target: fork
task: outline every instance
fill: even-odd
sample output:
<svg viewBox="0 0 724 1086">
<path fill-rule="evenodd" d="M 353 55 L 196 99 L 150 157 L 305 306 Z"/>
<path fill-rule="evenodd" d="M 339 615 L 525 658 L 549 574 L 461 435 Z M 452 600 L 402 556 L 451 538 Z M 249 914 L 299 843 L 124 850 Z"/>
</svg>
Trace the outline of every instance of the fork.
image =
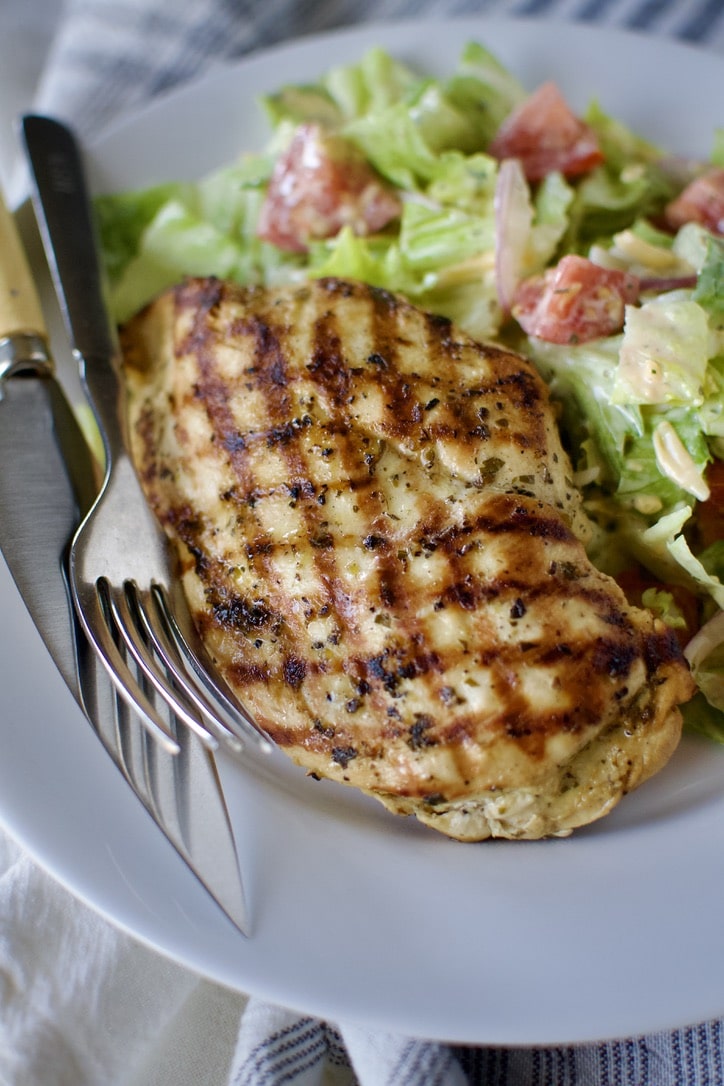
<svg viewBox="0 0 724 1086">
<path fill-rule="evenodd" d="M 180 727 L 177 732 L 179 751 L 173 755 L 160 743 L 109 681 L 105 670 L 77 623 L 74 640 L 78 696 L 86 715 L 106 750 L 139 800 L 185 862 L 228 917 L 244 935 L 250 935 L 250 918 L 234 835 L 213 755 L 188 729 Z M 168 717 L 170 727 L 174 726 L 173 714 L 162 701 L 161 709 Z"/>
<path fill-rule="evenodd" d="M 158 706 L 154 693 L 213 751 L 222 742 L 237 753 L 247 744 L 261 751 L 271 751 L 271 744 L 217 672 L 194 626 L 166 537 L 146 500 L 127 449 L 123 386 L 116 338 L 107 315 L 103 293 L 101 267 L 91 207 L 80 150 L 72 130 L 52 118 L 30 115 L 23 117 L 22 133 L 34 183 L 33 201 L 48 262 L 81 377 L 104 443 L 105 473 L 99 496 L 78 530 L 70 549 L 69 583 L 80 622 L 121 697 L 136 711 L 147 729 L 174 754 L 180 750 L 177 733 Z"/>
</svg>

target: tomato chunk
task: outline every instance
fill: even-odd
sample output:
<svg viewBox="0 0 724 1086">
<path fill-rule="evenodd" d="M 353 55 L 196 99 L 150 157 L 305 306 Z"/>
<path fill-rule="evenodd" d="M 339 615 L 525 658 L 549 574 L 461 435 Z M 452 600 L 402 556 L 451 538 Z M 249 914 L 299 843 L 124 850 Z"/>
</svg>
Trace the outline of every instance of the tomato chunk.
<svg viewBox="0 0 724 1086">
<path fill-rule="evenodd" d="M 516 108 L 504 121 L 488 148 L 489 153 L 497 159 L 516 158 L 520 160 L 526 177 L 531 182 L 539 181 L 548 173 L 558 171 L 571 178 L 588 172 L 605 160 L 595 134 L 591 128 L 574 114 L 553 82 L 544 84 Z"/>
<path fill-rule="evenodd" d="M 665 218 L 670 227 L 677 229 L 691 221 L 700 223 L 716 234 L 724 237 L 724 168 L 716 168 L 708 171 L 688 184 L 677 198 L 668 205 L 665 211 Z"/>
<path fill-rule="evenodd" d="M 289 145 L 277 161 L 260 214 L 257 230 L 258 236 L 285 250 L 305 252 L 310 240 L 333 236 L 347 224 L 358 234 L 369 234 L 381 229 L 400 214 L 401 206 L 397 196 L 376 174 L 358 149 L 342 137 L 326 133 L 319 125 L 305 124 L 298 128 Z"/>
<path fill-rule="evenodd" d="M 528 334 L 550 342 L 561 344 L 575 344 L 615 333 L 623 327 L 626 304 L 633 304 L 639 296 L 639 281 L 635 276 L 616 270 L 602 268 L 583 257 L 568 254 L 553 268 L 523 281 L 516 290 L 511 314 Z"/>
</svg>

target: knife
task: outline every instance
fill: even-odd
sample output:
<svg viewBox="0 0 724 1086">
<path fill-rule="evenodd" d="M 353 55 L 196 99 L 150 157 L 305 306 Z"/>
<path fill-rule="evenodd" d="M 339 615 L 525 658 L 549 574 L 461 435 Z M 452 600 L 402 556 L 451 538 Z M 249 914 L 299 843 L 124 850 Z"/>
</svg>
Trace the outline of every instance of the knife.
<svg viewBox="0 0 724 1086">
<path fill-rule="evenodd" d="M 173 756 L 159 745 L 117 696 L 78 624 L 67 587 L 66 560 L 70 541 L 82 517 L 96 496 L 97 467 L 75 416 L 56 377 L 44 317 L 13 217 L 0 196 L 0 479 L 0 550 L 29 612 L 55 664 L 107 750 L 150 815 L 199 880 L 239 930 L 248 935 L 248 916 L 234 837 L 214 757 L 187 728 L 178 728 L 179 752 Z"/>
<path fill-rule="evenodd" d="M 78 694 L 74 644 L 63 572 L 64 553 L 77 523 L 79 507 L 89 504 L 95 496 L 93 463 L 84 437 L 55 376 L 42 312 L 15 223 L 0 196 L 0 466 L 0 548 L 21 596 L 38 626 L 44 642 L 68 686 Z"/>
</svg>

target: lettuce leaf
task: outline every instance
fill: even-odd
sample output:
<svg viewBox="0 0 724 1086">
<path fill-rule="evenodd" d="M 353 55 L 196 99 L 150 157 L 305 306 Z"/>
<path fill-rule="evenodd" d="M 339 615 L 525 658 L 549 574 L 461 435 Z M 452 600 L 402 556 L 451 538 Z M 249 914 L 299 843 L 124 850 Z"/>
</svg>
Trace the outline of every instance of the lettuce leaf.
<svg viewBox="0 0 724 1086">
<path fill-rule="evenodd" d="M 724 712 L 724 611 L 719 610 L 698 632 L 686 647 L 685 652 L 697 685 L 711 707 Z"/>
<path fill-rule="evenodd" d="M 414 92 L 424 80 L 407 65 L 392 56 L 382 48 L 374 47 L 363 54 L 359 62 L 348 65 L 336 65 L 322 78 L 321 85 L 338 107 L 345 121 L 382 111 Z"/>
<path fill-rule="evenodd" d="M 697 693 L 694 698 L 680 707 L 685 727 L 689 732 L 701 735 L 709 740 L 717 743 L 724 744 L 724 711 L 716 708 L 709 703 L 703 693 Z"/>
<path fill-rule="evenodd" d="M 526 96 L 525 89 L 519 80 L 484 46 L 477 42 L 470 42 L 463 49 L 457 71 L 445 84 L 445 92 L 451 103 L 467 116 L 474 119 L 479 146 L 486 148 L 505 118 Z"/>
<path fill-rule="evenodd" d="M 693 505 L 692 494 L 674 472 L 667 471 L 657 452 L 655 433 L 661 421 L 666 421 L 673 429 L 692 461 L 696 472 L 701 476 L 710 458 L 708 443 L 703 435 L 697 411 L 683 407 L 669 410 L 663 417 L 654 411 L 642 410 L 643 429 L 641 433 L 629 435 L 624 461 L 620 472 L 616 494 L 624 505 L 632 505 L 638 511 L 648 515 L 661 516 L 681 503 Z"/>
<path fill-rule="evenodd" d="M 724 167 L 724 128 L 719 128 L 715 130 L 714 139 L 710 160 L 713 165 Z"/>
<path fill-rule="evenodd" d="M 660 163 L 662 155 L 658 147 L 639 136 L 622 123 L 608 115 L 593 100 L 583 116 L 594 131 L 605 156 L 605 163 L 584 177 L 576 187 L 576 199 L 571 212 L 566 244 L 572 250 L 582 252 L 599 238 L 606 238 L 631 226 L 638 220 L 655 218 L 675 193 L 675 185 Z"/>
<path fill-rule="evenodd" d="M 172 182 L 140 190 L 100 196 L 94 200 L 94 211 L 104 263 L 105 270 L 111 282 L 115 282 L 138 253 L 144 232 L 163 206 L 171 200 L 186 205 L 193 203 L 195 190 L 192 185 Z"/>
<path fill-rule="evenodd" d="M 697 284 L 692 296 L 694 301 L 707 311 L 714 326 L 718 330 L 724 329 L 724 240 L 710 236 L 707 244 L 705 262 L 699 274 Z"/>
<path fill-rule="evenodd" d="M 627 455 L 632 443 L 645 435 L 645 423 L 639 406 L 615 401 L 612 394 L 621 341 L 621 336 L 613 336 L 574 346 L 561 346 L 534 339 L 529 340 L 529 353 L 549 386 L 553 397 L 560 403 L 562 411 L 562 425 L 575 466 L 580 471 L 598 468 L 597 485 L 614 492 L 626 467 Z"/>
<path fill-rule="evenodd" d="M 323 241 L 315 242 L 310 249 L 307 273 L 316 279 L 327 276 L 356 279 L 377 287 L 412 292 L 418 287 L 419 281 L 408 273 L 401 258 L 399 245 L 395 239 L 382 237 L 372 238 L 357 236 L 350 227 L 344 227 L 336 237 Z"/>
<path fill-rule="evenodd" d="M 706 312 L 687 292 L 677 291 L 657 296 L 639 306 L 627 306 L 619 360 L 612 391 L 613 398 L 620 402 L 644 404 L 700 404 L 703 399 L 702 389 L 710 352 L 710 332 Z"/>
<path fill-rule="evenodd" d="M 178 281 L 185 275 L 202 275 L 215 274 L 232 278 L 242 258 L 240 247 L 180 201 L 172 200 L 165 203 L 145 230 L 136 256 L 127 265 L 111 292 L 111 305 L 117 320 L 123 322 L 142 306 L 149 298 Z"/>
</svg>

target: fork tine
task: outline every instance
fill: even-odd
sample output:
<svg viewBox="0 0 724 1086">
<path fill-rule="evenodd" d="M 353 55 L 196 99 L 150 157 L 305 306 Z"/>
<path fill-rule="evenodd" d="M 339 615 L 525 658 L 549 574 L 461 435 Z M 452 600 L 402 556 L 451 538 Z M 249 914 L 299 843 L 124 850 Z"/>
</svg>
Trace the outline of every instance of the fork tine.
<svg viewBox="0 0 724 1086">
<path fill-rule="evenodd" d="M 127 581 L 120 590 L 112 590 L 106 583 L 103 588 L 107 594 L 109 612 L 117 632 L 144 678 L 181 721 L 194 731 L 204 744 L 212 751 L 218 749 L 218 742 L 200 720 L 197 712 L 199 699 L 194 696 L 194 692 L 178 673 L 165 653 L 148 621 L 146 611 L 137 586 L 133 581 Z M 154 650 L 168 670 L 161 670 L 154 656 Z M 170 690 L 168 672 L 174 684 L 182 689 Z"/>
<path fill-rule="evenodd" d="M 178 730 L 179 754 L 169 754 L 111 682 L 98 654 L 86 639 L 76 616 L 75 636 L 76 662 L 80 697 L 85 713 L 113 761 L 145 808 L 192 871 L 235 926 L 245 935 L 249 935 L 249 916 L 233 832 L 212 755 L 188 728 Z M 193 813 L 201 809 L 201 819 Z"/>
<path fill-rule="evenodd" d="M 178 763 L 183 757 L 183 734 L 189 733 L 179 732 L 179 754 L 172 759 L 170 765 L 168 759 L 153 740 L 147 729 L 135 728 L 135 737 L 141 748 L 144 787 L 148 790 L 149 803 L 156 816 L 166 828 L 172 831 L 175 837 L 187 848 L 189 836 L 185 814 L 191 798 L 183 793 Z"/>
<path fill-rule="evenodd" d="M 222 719 L 219 709 L 189 677 L 184 668 L 186 662 L 179 652 L 179 645 L 170 632 L 170 624 L 159 608 L 157 596 L 158 589 L 154 586 L 149 593 L 142 593 L 143 598 L 136 598 L 138 622 L 142 625 L 145 637 L 162 663 L 176 690 L 206 721 L 210 730 L 215 733 L 237 752 L 241 751 L 244 745 L 236 722 Z M 150 618 L 147 605 L 149 601 L 156 611 L 159 622 L 155 624 Z M 168 688 L 158 690 L 162 697 L 168 697 Z M 173 707 L 177 708 L 174 700 Z"/>
<path fill-rule="evenodd" d="M 272 749 L 272 745 L 219 675 L 207 651 L 192 622 L 182 623 L 180 616 L 186 613 L 183 608 L 171 606 L 166 589 L 157 584 L 152 587 L 151 592 L 160 624 L 154 632 L 158 635 L 162 629 L 165 648 L 180 658 L 187 671 L 193 675 L 196 682 L 190 685 L 184 678 L 184 689 L 187 695 L 208 718 L 215 727 L 222 726 L 226 740 L 235 740 L 242 747 L 251 730 L 258 747 L 268 753 Z M 171 664 L 170 670 L 175 674 L 178 670 Z"/>
<path fill-rule="evenodd" d="M 139 714 L 144 723 L 171 754 L 177 754 L 179 749 L 177 739 L 166 722 L 151 703 L 139 684 L 137 679 L 129 667 L 126 659 L 113 638 L 109 624 L 110 601 L 96 592 L 83 598 L 83 625 L 86 633 L 104 665 L 117 691 Z"/>
<path fill-rule="evenodd" d="M 147 727 L 132 725 L 132 709 L 126 700 L 116 690 L 114 719 L 119 767 L 131 785 L 151 810 L 152 814 L 159 816 L 153 800 L 153 792 L 148 755 L 148 744 L 154 742 Z"/>
</svg>

